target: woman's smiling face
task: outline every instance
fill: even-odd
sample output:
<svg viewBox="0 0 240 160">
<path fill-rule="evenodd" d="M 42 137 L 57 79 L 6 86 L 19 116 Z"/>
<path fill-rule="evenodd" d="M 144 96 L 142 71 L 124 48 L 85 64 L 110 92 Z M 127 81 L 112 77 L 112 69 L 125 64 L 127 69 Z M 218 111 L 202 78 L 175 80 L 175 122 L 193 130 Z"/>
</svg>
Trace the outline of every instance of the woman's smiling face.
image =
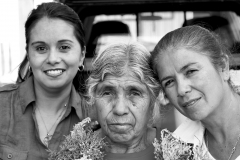
<svg viewBox="0 0 240 160">
<path fill-rule="evenodd" d="M 95 106 L 97 110 L 98 118 L 103 132 L 107 139 L 111 142 L 129 145 L 139 142 L 139 140 L 143 138 L 143 136 L 146 132 L 148 123 L 151 116 L 150 97 L 149 91 L 145 85 L 137 79 L 132 76 L 128 73 L 120 77 L 116 77 L 109 75 L 105 77 L 104 81 L 99 83 L 96 90 L 96 97 Z"/>
<path fill-rule="evenodd" d="M 32 29 L 30 33 L 30 38 L 28 52 L 28 57 L 35 81 L 36 84 L 44 88 L 52 88 L 54 89 L 63 87 L 70 86 L 78 70 L 78 68 L 83 62 L 84 56 L 83 51 L 81 47 L 74 34 L 74 27 L 69 23 L 60 19 L 53 19 L 45 17 L 38 21 Z"/>
<path fill-rule="evenodd" d="M 209 58 L 201 53 L 196 52 L 192 50 L 184 49 L 175 50 L 169 50 L 163 54 L 157 57 L 157 70 L 160 82 L 169 101 L 184 115 L 188 117 L 193 120 L 202 120 L 208 116 L 220 105 L 224 95 L 224 90 L 223 83 L 225 79 L 224 75 L 226 71 L 219 71 L 214 67 Z"/>
</svg>

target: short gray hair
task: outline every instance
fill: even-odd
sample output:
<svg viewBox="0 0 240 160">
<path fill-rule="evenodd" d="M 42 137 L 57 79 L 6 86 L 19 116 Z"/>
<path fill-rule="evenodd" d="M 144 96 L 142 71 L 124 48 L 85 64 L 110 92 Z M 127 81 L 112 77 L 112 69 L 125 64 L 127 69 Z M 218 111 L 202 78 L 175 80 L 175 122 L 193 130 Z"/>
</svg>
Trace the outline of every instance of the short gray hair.
<svg viewBox="0 0 240 160">
<path fill-rule="evenodd" d="M 156 76 L 150 66 L 150 58 L 151 54 L 144 46 L 137 42 L 133 42 L 128 44 L 122 43 L 112 44 L 107 47 L 104 51 L 96 55 L 94 59 L 92 64 L 93 66 L 93 70 L 87 81 L 87 86 L 88 96 L 90 104 L 93 104 L 95 101 L 95 96 L 96 88 L 99 83 L 103 81 L 106 76 L 109 75 L 120 77 L 130 70 L 133 74 L 133 76 L 140 80 L 144 84 L 145 84 L 150 92 L 151 102 L 151 107 L 153 108 L 156 99 L 159 93 L 160 87 L 159 83 L 156 78 Z"/>
</svg>

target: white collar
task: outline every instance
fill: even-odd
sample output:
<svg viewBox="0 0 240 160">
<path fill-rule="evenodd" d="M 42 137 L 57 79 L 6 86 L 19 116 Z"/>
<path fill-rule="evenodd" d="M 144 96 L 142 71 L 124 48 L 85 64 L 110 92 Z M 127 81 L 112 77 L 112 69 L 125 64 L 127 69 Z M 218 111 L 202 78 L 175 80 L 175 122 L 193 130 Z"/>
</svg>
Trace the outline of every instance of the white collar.
<svg viewBox="0 0 240 160">
<path fill-rule="evenodd" d="M 177 138 L 179 138 L 184 141 L 188 143 L 191 143 L 195 145 L 201 145 L 203 143 L 204 139 L 204 132 L 205 128 L 204 127 L 200 121 L 193 121 L 189 119 L 187 119 L 173 132 L 173 136 Z"/>
</svg>

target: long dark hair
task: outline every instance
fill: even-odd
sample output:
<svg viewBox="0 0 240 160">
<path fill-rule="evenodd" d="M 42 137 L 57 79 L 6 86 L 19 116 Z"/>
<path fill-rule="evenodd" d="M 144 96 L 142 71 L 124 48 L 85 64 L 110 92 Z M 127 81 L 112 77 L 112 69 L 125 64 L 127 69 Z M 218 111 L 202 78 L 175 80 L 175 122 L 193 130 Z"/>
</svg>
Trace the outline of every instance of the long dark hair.
<svg viewBox="0 0 240 160">
<path fill-rule="evenodd" d="M 38 21 L 44 17 L 61 19 L 70 23 L 74 28 L 74 33 L 76 37 L 76 38 L 80 44 L 82 49 L 86 46 L 85 41 L 85 35 L 83 27 L 83 25 L 76 12 L 68 6 L 61 3 L 55 2 L 50 2 L 48 3 L 43 3 L 36 8 L 31 11 L 30 15 L 29 15 L 25 24 L 26 50 L 26 51 L 28 55 L 28 50 L 30 38 L 31 31 L 32 29 Z M 27 55 L 26 55 L 22 62 L 21 62 L 18 73 L 17 83 L 21 83 L 33 74 L 29 68 L 29 64 L 28 60 Z M 82 76 L 81 72 L 77 72 L 77 73 L 73 80 L 73 84 L 75 87 L 77 91 L 81 92 L 84 88 L 84 87 L 81 82 L 83 82 L 82 80 Z"/>
</svg>

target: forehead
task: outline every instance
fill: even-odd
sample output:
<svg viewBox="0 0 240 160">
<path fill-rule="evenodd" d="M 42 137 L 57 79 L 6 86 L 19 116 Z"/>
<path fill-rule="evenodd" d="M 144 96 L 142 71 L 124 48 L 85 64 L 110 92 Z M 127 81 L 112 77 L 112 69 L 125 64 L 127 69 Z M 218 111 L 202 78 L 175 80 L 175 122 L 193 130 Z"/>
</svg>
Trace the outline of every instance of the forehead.
<svg viewBox="0 0 240 160">
<path fill-rule="evenodd" d="M 205 64 L 213 66 L 209 58 L 206 54 L 192 50 L 183 48 L 175 50 L 174 49 L 168 50 L 162 54 L 157 57 L 156 61 L 158 73 L 165 73 L 163 72 L 171 69 L 174 68 L 176 72 L 180 72 L 180 71 L 184 66 L 189 64 L 192 63 L 201 65 L 205 65 Z"/>
<path fill-rule="evenodd" d="M 119 77 L 114 76 L 110 75 L 107 75 L 104 79 L 103 81 L 98 84 L 97 89 L 99 89 L 103 87 L 110 87 L 108 86 L 119 88 L 119 87 L 124 88 L 126 88 L 132 86 L 143 88 L 147 89 L 145 84 L 140 81 L 139 79 L 128 73 L 124 74 L 123 76 Z"/>
<path fill-rule="evenodd" d="M 44 17 L 42 18 L 36 22 L 36 23 L 32 28 L 30 32 L 30 35 L 31 39 L 38 38 L 50 38 L 54 37 L 59 39 L 63 39 L 67 37 L 70 38 L 75 38 L 74 31 L 74 26 L 70 23 L 61 19 L 57 18 L 52 18 Z"/>
</svg>

